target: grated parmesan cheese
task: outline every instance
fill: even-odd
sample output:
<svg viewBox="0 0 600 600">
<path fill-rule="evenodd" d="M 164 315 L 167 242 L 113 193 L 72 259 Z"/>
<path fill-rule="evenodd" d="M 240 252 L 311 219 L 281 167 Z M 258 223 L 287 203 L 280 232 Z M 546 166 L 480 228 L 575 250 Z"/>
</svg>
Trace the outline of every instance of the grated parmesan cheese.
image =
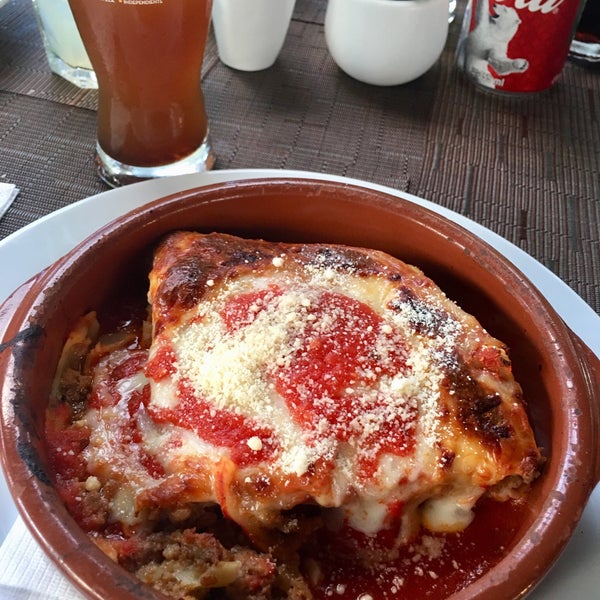
<svg viewBox="0 0 600 600">
<path fill-rule="evenodd" d="M 247 444 L 251 450 L 258 451 L 259 451 L 263 448 L 263 444 L 261 439 L 256 436 L 254 436 L 249 439 L 248 438 Z"/>
<path fill-rule="evenodd" d="M 121 380 L 116 387 L 122 397 L 116 406 L 89 411 L 83 420 L 94 432 L 84 453 L 92 471 L 118 469 L 127 482 L 114 497 L 111 508 L 116 519 L 136 523 L 135 495 L 170 478 L 186 480 L 186 502 L 218 502 L 225 513 L 247 529 L 276 522 L 277 515 L 302 501 L 337 509 L 348 525 L 370 537 L 390 525 L 390 514 L 402 507 L 399 542 L 407 540 L 421 522 L 435 532 L 462 529 L 472 517 L 471 508 L 493 479 L 494 457 L 483 452 L 476 441 L 462 435 L 448 415 L 448 403 L 458 401 L 447 377 L 458 369 L 457 346 L 490 343 L 479 328 L 453 306 L 415 270 L 391 272 L 385 266 L 357 268 L 345 254 L 334 249 L 302 259 L 292 253 L 277 255 L 245 252 L 235 259 L 249 265 L 224 276 L 218 269 L 206 272 L 208 293 L 196 304 L 165 314 L 149 352 L 149 364 L 169 356 L 156 378 L 149 374 L 150 395 L 137 416 L 140 439 L 133 444 L 164 469 L 164 478 L 131 467 L 130 460 L 111 447 L 111 423 L 128 420 L 128 399 L 143 390 L 148 382 L 143 372 Z M 493 373 L 481 373 L 478 381 L 508 397 L 513 392 L 512 381 L 494 382 Z M 432 547 L 418 551 L 422 557 L 437 551 Z"/>
<path fill-rule="evenodd" d="M 436 468 L 435 455 L 437 411 L 442 370 L 431 361 L 432 349 L 437 352 L 441 343 L 406 334 L 408 322 L 417 318 L 408 309 L 391 314 L 387 306 L 392 288 L 386 281 L 357 278 L 331 268 L 325 270 L 308 267 L 298 275 L 287 275 L 280 294 L 263 294 L 270 286 L 269 276 L 242 278 L 226 282 L 211 300 L 205 301 L 197 318 L 192 315 L 169 333 L 176 356 L 176 371 L 170 379 L 152 383 L 152 403 L 158 406 L 171 406 L 174 390 L 181 381 L 189 381 L 197 396 L 209 400 L 216 410 L 226 410 L 251 420 L 258 426 L 272 429 L 279 450 L 263 468 L 286 479 L 306 475 L 311 465 L 324 461 L 334 461 L 330 489 L 322 492 L 316 500 L 326 506 L 344 504 L 349 520 L 356 529 L 371 534 L 383 527 L 388 502 L 410 498 L 426 469 Z M 307 334 L 329 337 L 340 322 L 348 322 L 348 327 L 377 339 L 373 349 L 380 358 L 374 369 L 360 367 L 357 373 L 359 379 L 343 388 L 344 397 L 363 409 L 332 422 L 324 418 L 308 431 L 297 422 L 273 383 L 273 368 L 289 369 L 302 353 Z M 374 308 L 384 320 L 377 333 L 371 323 L 366 327 L 339 307 L 331 306 L 326 312 L 316 313 L 323 292 L 338 293 Z M 248 324 L 229 332 L 219 313 L 230 298 L 257 291 L 262 293 L 248 308 Z M 406 433 L 416 438 L 415 452 L 404 457 L 382 451 L 388 441 L 380 436 L 388 423 L 399 419 L 405 423 Z M 315 411 L 335 415 L 339 401 L 327 395 L 313 399 L 309 390 L 301 387 L 287 389 L 287 393 L 309 394 L 303 402 L 312 403 Z M 374 453 L 379 456 L 372 482 L 362 482 L 360 465 Z M 399 348 L 404 348 L 407 369 L 391 368 Z M 211 460 L 218 464 L 228 453 L 227 449 L 213 446 L 210 451 Z M 264 442 L 256 435 L 247 439 L 247 445 L 254 453 L 264 449 Z M 347 450 L 343 456 L 334 432 L 347 438 Z M 195 447 L 182 445 L 178 462 Z M 273 266 L 280 266 L 280 257 L 274 257 Z M 325 373 L 323 382 L 331 381 L 331 375 Z M 307 381 L 311 388 L 320 383 Z"/>
</svg>

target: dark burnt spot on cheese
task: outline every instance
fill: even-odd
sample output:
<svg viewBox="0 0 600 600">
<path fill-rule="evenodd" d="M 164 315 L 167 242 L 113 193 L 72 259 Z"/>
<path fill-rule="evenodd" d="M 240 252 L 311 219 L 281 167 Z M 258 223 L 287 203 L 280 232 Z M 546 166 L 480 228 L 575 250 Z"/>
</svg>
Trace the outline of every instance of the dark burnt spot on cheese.
<svg viewBox="0 0 600 600">
<path fill-rule="evenodd" d="M 455 452 L 454 452 L 449 449 L 444 447 L 445 446 L 440 445 L 439 450 L 440 448 L 439 460 L 439 464 L 442 469 L 450 469 L 455 460 L 456 456 Z"/>
<path fill-rule="evenodd" d="M 254 474 L 243 479 L 239 478 L 233 478 L 228 484 L 229 488 L 228 493 L 235 496 L 259 499 L 263 499 L 271 497 L 276 493 L 276 485 L 272 479 L 266 474 Z"/>
<path fill-rule="evenodd" d="M 501 398 L 498 393 L 493 393 L 477 398 L 477 402 L 473 410 L 480 414 L 487 413 L 495 408 L 501 404 Z"/>
<path fill-rule="evenodd" d="M 194 306 L 203 297 L 207 279 L 207 265 L 205 260 L 194 253 L 181 258 L 177 264 L 168 268 L 162 281 L 157 297 L 167 310 L 174 307 L 179 307 L 183 309 L 188 309 Z"/>
<path fill-rule="evenodd" d="M 465 429 L 476 433 L 487 443 L 494 446 L 498 445 L 502 440 L 509 439 L 513 434 L 512 428 L 503 412 L 502 398 L 496 393 L 490 393 L 468 373 L 464 367 L 449 373 L 450 387 L 452 394 L 455 399 L 458 419 Z"/>
<path fill-rule="evenodd" d="M 222 266 L 227 267 L 245 265 L 251 265 L 264 262 L 273 258 L 273 254 L 265 254 L 259 251 L 247 251 L 243 249 L 240 249 L 233 252 L 224 258 L 221 263 Z"/>
<path fill-rule="evenodd" d="M 265 242 L 244 240 L 240 243 L 229 236 L 212 234 L 195 239 L 193 252 L 207 257 L 213 272 L 211 276 L 216 276 L 228 274 L 237 267 L 244 267 L 262 264 L 271 260 L 275 255 L 273 245 Z"/>
<path fill-rule="evenodd" d="M 505 417 L 500 413 L 501 399 L 497 393 L 492 394 L 487 394 L 476 397 L 471 411 L 481 430 L 497 439 L 509 439 L 512 434 L 512 429 Z"/>
<path fill-rule="evenodd" d="M 305 259 L 309 265 L 313 265 L 322 268 L 329 268 L 339 271 L 346 271 L 358 276 L 366 276 L 379 274 L 382 266 L 366 254 L 355 249 L 315 245 L 303 245 L 297 249 Z"/>
<path fill-rule="evenodd" d="M 433 337 L 438 336 L 443 332 L 444 328 L 448 321 L 448 314 L 417 296 L 411 288 L 403 286 L 398 289 L 397 296 L 389 304 L 389 308 L 399 314 L 409 310 L 409 324 L 418 334 Z"/>
<path fill-rule="evenodd" d="M 512 436 L 512 429 L 506 420 L 498 420 L 491 410 L 478 416 L 481 425 L 481 429 L 491 438 L 496 442 L 503 439 L 510 439 Z"/>
</svg>

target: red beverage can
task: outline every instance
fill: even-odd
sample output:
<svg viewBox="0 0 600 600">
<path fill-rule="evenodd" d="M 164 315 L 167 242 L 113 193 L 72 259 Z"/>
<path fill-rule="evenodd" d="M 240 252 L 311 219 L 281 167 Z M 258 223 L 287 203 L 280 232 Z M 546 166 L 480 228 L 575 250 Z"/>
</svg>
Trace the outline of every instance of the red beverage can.
<svg viewBox="0 0 600 600">
<path fill-rule="evenodd" d="M 509 93 L 526 93 L 542 91 L 552 86 L 559 76 L 566 60 L 582 4 L 581 0 L 469 0 L 465 13 L 456 54 L 456 62 L 470 80 L 484 88 Z"/>
</svg>

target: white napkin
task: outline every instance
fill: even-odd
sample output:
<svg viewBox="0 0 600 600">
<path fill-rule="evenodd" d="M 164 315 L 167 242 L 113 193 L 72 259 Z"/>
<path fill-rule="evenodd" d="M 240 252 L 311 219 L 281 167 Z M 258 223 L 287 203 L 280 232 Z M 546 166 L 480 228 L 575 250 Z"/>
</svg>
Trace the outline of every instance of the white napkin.
<svg viewBox="0 0 600 600">
<path fill-rule="evenodd" d="M 84 596 L 73 587 L 47 557 L 29 532 L 21 518 L 18 517 L 0 548 L 0 599 L 5 600 L 85 600 Z"/>
<path fill-rule="evenodd" d="M 0 183 L 0 219 L 3 216 L 19 193 L 19 189 L 13 184 L 4 183 Z"/>
</svg>

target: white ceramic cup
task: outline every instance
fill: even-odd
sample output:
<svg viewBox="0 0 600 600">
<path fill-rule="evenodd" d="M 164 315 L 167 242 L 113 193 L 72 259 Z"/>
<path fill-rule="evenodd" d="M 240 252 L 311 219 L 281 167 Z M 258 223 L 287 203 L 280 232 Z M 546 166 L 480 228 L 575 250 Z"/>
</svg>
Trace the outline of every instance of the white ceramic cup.
<svg viewBox="0 0 600 600">
<path fill-rule="evenodd" d="M 220 60 L 225 64 L 236 69 L 246 71 L 255 71 L 265 69 L 273 65 L 283 47 L 293 12 L 295 0 L 213 0 L 212 21 Z"/>
<path fill-rule="evenodd" d="M 337 65 L 350 76 L 365 83 L 382 86 L 398 85 L 414 80 L 429 70 L 439 58 L 446 43 L 448 32 L 449 8 L 448 0 L 329 0 L 325 20 L 325 39 L 330 53 Z"/>
</svg>

